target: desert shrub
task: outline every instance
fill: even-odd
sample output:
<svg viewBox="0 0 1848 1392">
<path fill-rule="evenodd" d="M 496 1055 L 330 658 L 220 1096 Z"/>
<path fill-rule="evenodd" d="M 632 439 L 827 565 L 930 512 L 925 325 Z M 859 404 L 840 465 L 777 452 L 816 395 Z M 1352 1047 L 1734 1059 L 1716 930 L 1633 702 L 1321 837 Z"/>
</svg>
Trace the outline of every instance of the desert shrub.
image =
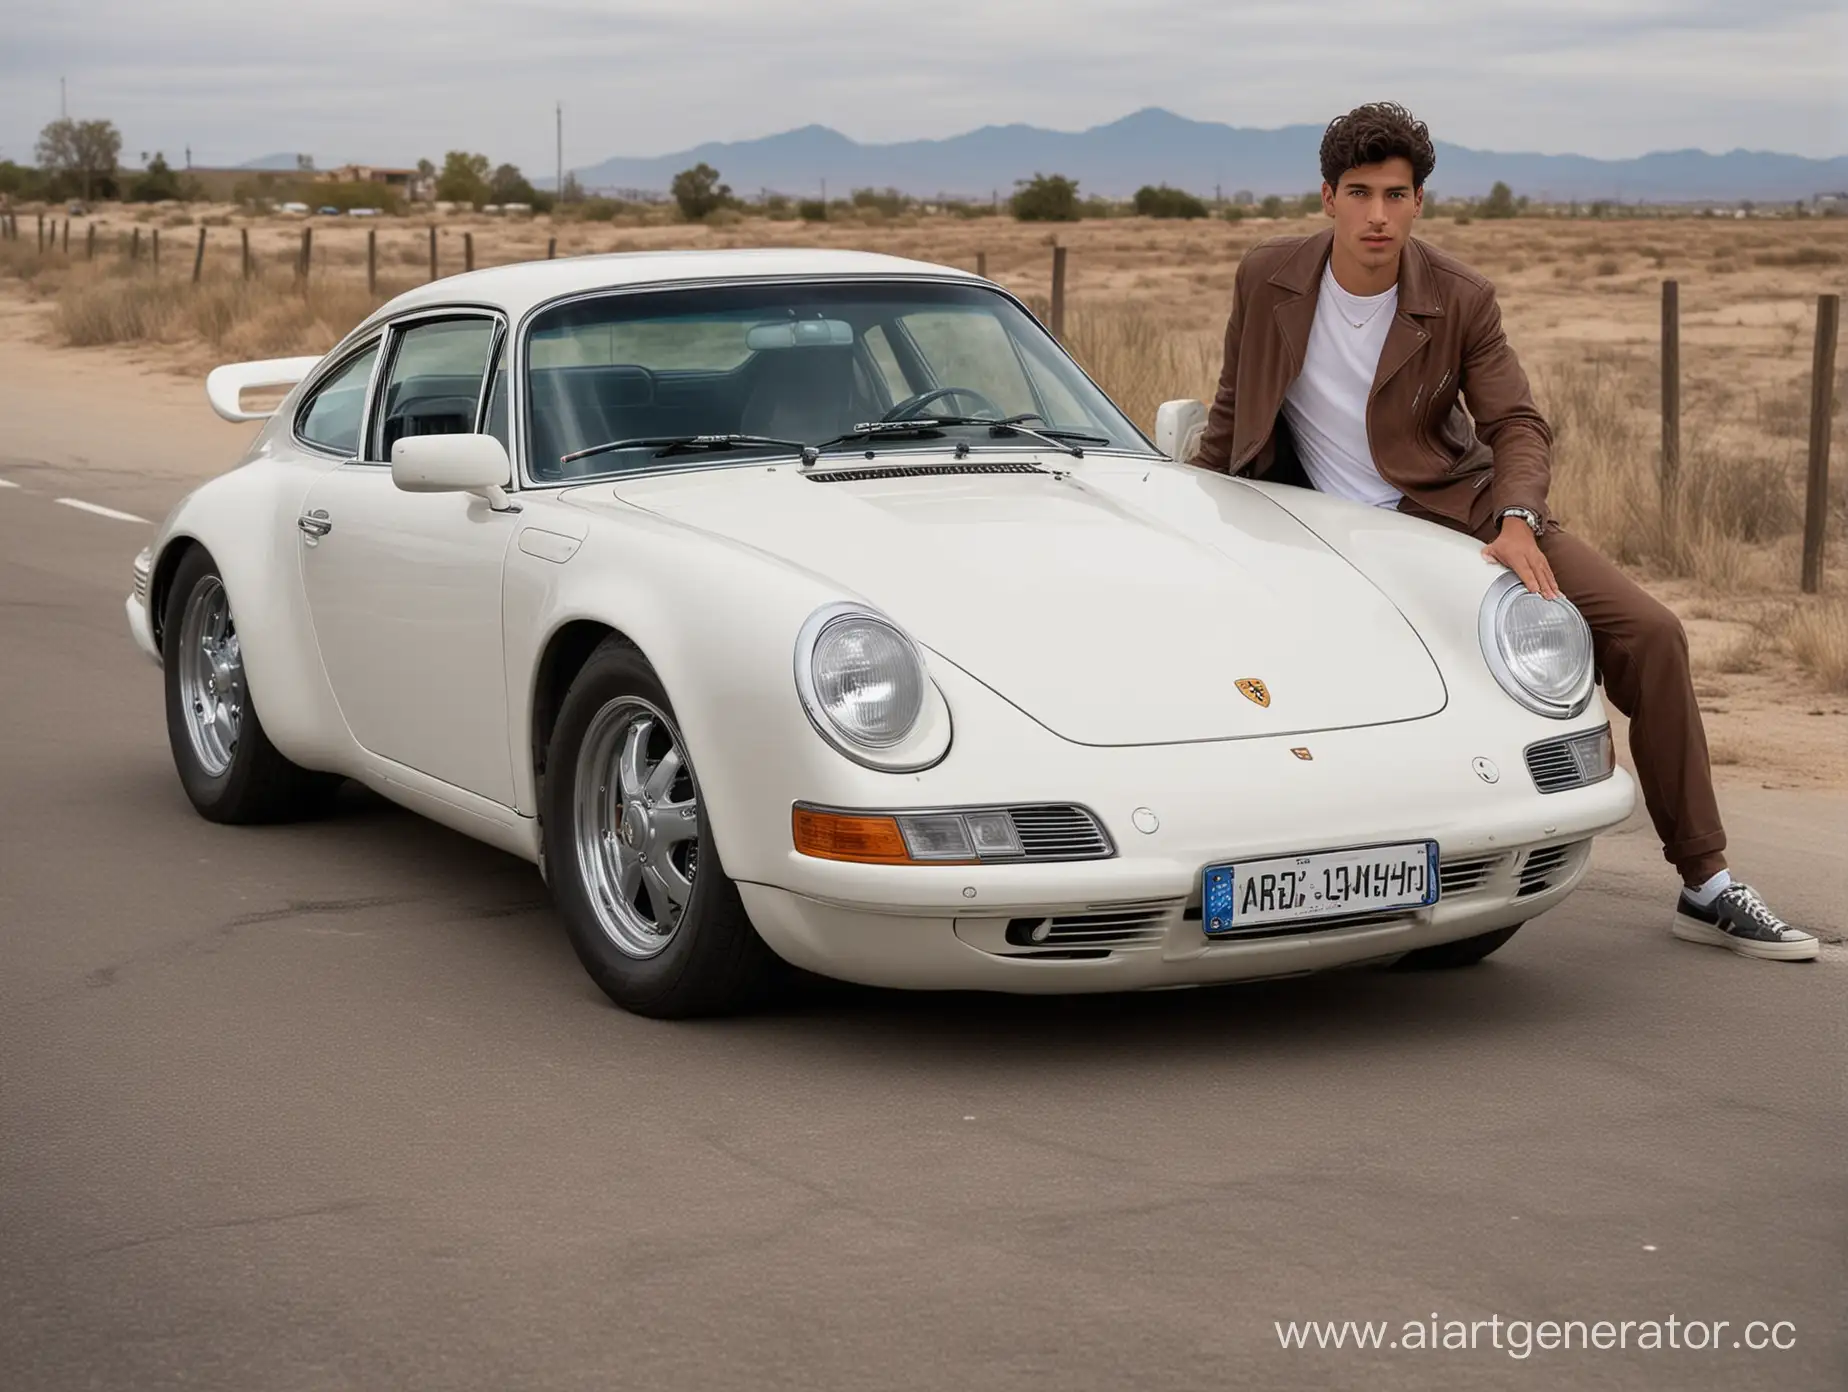
<svg viewBox="0 0 1848 1392">
<path fill-rule="evenodd" d="M 1787 251 L 1772 251 L 1760 253 L 1754 258 L 1757 265 L 1775 267 L 1803 267 L 1841 264 L 1844 258 L 1841 252 L 1833 248 L 1811 245 L 1803 245 Z"/>
<path fill-rule="evenodd" d="M 718 209 L 729 205 L 732 200 L 732 192 L 729 186 L 720 182 L 719 171 L 703 162 L 674 176 L 670 190 L 682 217 L 689 222 L 699 221 Z"/>
<path fill-rule="evenodd" d="M 1595 273 L 1602 278 L 1618 274 L 1621 268 L 1620 263 L 1614 258 L 1605 258 L 1598 263 Z"/>
<path fill-rule="evenodd" d="M 1260 216 L 1271 218 L 1283 217 L 1285 210 L 1284 201 L 1280 196 L 1273 194 L 1265 197 L 1258 206 L 1258 212 Z"/>
<path fill-rule="evenodd" d="M 1076 221 L 1080 218 L 1077 181 L 1056 174 L 1048 176 L 1036 173 L 1030 180 L 1019 180 L 1011 200 L 1011 209 L 1015 218 L 1022 221 Z"/>
<path fill-rule="evenodd" d="M 882 190 L 867 188 L 852 190 L 850 201 L 854 208 L 861 210 L 875 210 L 887 218 L 897 218 L 911 206 L 912 200 L 896 189 L 888 187 Z"/>
<path fill-rule="evenodd" d="M 1202 200 L 1190 193 L 1164 185 L 1155 186 L 1145 185 L 1135 193 L 1134 204 L 1136 215 L 1164 219 L 1195 219 L 1208 217 L 1208 209 Z"/>
<path fill-rule="evenodd" d="M 797 216 L 805 222 L 823 222 L 828 220 L 829 212 L 827 203 L 819 199 L 804 199 L 797 204 Z"/>
</svg>

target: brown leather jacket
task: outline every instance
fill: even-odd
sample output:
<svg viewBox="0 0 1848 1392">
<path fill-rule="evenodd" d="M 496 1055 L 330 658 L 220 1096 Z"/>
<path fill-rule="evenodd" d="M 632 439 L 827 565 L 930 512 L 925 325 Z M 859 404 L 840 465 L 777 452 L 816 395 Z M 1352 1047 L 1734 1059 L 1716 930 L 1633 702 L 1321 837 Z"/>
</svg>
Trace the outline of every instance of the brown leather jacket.
<svg viewBox="0 0 1848 1392">
<path fill-rule="evenodd" d="M 1532 398 L 1529 383 L 1504 333 L 1493 286 L 1454 258 L 1415 239 L 1408 239 L 1400 264 L 1397 311 L 1386 337 L 1367 409 L 1368 436 L 1376 466 L 1385 480 L 1405 495 L 1400 510 L 1431 513 L 1479 533 L 1503 507 L 1526 507 L 1546 521 L 1552 433 Z M 1193 464 L 1219 471 L 1305 483 L 1281 409 L 1287 389 L 1302 370 L 1333 229 L 1315 235 L 1271 239 L 1250 250 L 1238 266 L 1221 379 Z"/>
</svg>

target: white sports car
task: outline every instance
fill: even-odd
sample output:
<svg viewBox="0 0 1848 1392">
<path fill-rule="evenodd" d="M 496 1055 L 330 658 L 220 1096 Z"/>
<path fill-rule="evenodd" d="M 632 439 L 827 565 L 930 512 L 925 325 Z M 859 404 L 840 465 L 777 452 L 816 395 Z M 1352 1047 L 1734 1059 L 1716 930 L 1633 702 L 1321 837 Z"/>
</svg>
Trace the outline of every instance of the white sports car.
<svg viewBox="0 0 1848 1392">
<path fill-rule="evenodd" d="M 182 500 L 138 561 L 127 617 L 137 643 L 164 668 L 168 727 L 181 782 L 203 816 L 233 823 L 312 810 L 343 777 L 541 866 L 582 963 L 613 1000 L 640 1013 L 681 1016 L 747 1002 L 783 961 L 833 977 L 892 986 L 1042 992 L 1111 990 L 1273 977 L 1401 956 L 1432 966 L 1474 963 L 1567 895 L 1585 870 L 1591 837 L 1630 813 L 1634 785 L 1615 765 L 1585 623 L 1572 607 L 1531 596 L 1466 538 L 1390 512 L 1196 470 L 1168 457 L 1199 403 L 1165 406 L 1154 448 L 1014 297 L 958 270 L 862 253 L 763 251 L 589 257 L 484 270 L 412 290 L 374 314 L 325 357 L 225 366 L 207 380 L 214 407 L 241 420 L 246 389 L 292 387 L 240 465 Z"/>
</svg>

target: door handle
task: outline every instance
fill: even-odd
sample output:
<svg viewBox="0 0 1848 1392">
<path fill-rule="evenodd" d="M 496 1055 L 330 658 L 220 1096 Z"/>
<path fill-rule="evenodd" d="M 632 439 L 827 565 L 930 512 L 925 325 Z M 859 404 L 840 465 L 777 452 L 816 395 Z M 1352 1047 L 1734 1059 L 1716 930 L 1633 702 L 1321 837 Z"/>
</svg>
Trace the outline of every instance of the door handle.
<svg viewBox="0 0 1848 1392">
<path fill-rule="evenodd" d="M 312 542 L 330 533 L 333 525 L 325 509 L 318 509 L 298 517 L 298 527 Z"/>
</svg>

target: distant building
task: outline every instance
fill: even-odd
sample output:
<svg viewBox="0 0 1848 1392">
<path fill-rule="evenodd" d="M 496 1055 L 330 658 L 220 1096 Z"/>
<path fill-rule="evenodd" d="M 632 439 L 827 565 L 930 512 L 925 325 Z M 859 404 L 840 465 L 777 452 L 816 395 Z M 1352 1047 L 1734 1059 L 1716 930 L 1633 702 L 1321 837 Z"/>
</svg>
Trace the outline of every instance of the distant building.
<svg viewBox="0 0 1848 1392">
<path fill-rule="evenodd" d="M 429 201 L 434 192 L 434 180 L 421 177 L 415 168 L 405 168 L 350 164 L 319 172 L 315 175 L 319 181 L 343 183 L 372 183 L 397 191 L 411 201 Z"/>
</svg>

